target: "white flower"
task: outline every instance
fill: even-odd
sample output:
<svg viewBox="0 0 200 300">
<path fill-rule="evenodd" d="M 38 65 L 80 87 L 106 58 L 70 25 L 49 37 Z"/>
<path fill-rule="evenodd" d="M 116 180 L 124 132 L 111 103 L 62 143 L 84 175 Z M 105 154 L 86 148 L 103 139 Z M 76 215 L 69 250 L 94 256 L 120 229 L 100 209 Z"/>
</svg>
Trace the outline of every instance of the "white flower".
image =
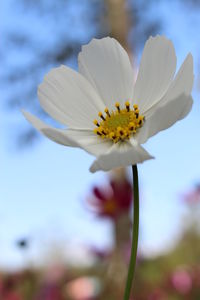
<svg viewBox="0 0 200 300">
<path fill-rule="evenodd" d="M 129 58 L 126 52 L 114 38 L 93 39 L 88 45 L 83 46 L 78 58 L 79 66 L 79 73 L 65 66 L 61 66 L 52 70 L 45 76 L 44 81 L 39 87 L 38 94 L 41 106 L 52 118 L 65 125 L 68 129 L 56 129 L 49 126 L 28 112 L 24 112 L 25 117 L 31 122 L 33 126 L 50 139 L 62 145 L 82 148 L 97 157 L 90 168 L 92 172 L 99 170 L 110 170 L 117 167 L 138 164 L 153 157 L 141 146 L 148 138 L 169 127 L 179 120 L 185 117 L 191 109 L 193 101 L 191 95 L 193 80 L 193 60 L 192 55 L 188 54 L 180 69 L 174 78 L 176 67 L 176 56 L 172 42 L 163 36 L 149 37 L 145 45 L 141 60 L 138 76 L 134 85 L 133 81 L 134 75 Z"/>
</svg>

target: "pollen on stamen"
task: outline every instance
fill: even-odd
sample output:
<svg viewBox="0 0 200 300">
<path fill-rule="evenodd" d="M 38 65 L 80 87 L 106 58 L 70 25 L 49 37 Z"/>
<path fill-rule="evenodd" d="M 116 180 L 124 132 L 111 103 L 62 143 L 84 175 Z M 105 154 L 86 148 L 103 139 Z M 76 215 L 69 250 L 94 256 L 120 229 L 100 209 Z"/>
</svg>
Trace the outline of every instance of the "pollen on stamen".
<svg viewBox="0 0 200 300">
<path fill-rule="evenodd" d="M 117 131 L 119 135 L 123 135 L 124 133 L 123 129 L 120 127 L 119 128 L 118 126 Z"/>
<path fill-rule="evenodd" d="M 94 132 L 95 133 L 100 136 L 102 135 L 97 127 L 96 129 L 95 127 Z"/>
<path fill-rule="evenodd" d="M 119 139 L 124 140 L 124 139 L 127 135 L 125 130 L 121 127 L 118 127 L 117 130 L 117 134 L 116 135 L 118 139 L 119 141 Z"/>
<path fill-rule="evenodd" d="M 135 109 L 135 115 L 137 119 L 139 116 L 139 110 L 137 109 Z"/>
<path fill-rule="evenodd" d="M 125 104 L 127 110 L 129 113 L 130 108 L 130 104 L 129 101 L 126 101 Z"/>
<path fill-rule="evenodd" d="M 136 104 L 131 107 L 129 101 L 124 102 L 124 107 L 120 107 L 120 103 L 116 101 L 115 105 L 116 109 L 114 110 L 110 110 L 106 106 L 104 110 L 105 114 L 104 116 L 102 112 L 97 113 L 100 119 L 99 121 L 95 119 L 93 123 L 98 127 L 94 129 L 94 133 L 98 135 L 101 139 L 107 139 L 115 143 L 122 142 L 131 138 L 139 129 L 139 128 L 143 126 L 145 119 L 145 117 L 139 114 L 139 108 Z"/>
<path fill-rule="evenodd" d="M 141 125 L 143 121 L 143 116 L 142 118 L 140 115 L 138 124 Z"/>
<path fill-rule="evenodd" d="M 104 111 L 110 118 L 110 114 L 108 108 L 106 107 Z"/>
<path fill-rule="evenodd" d="M 93 122 L 95 125 L 99 127 L 100 126 L 97 120 L 95 119 Z"/>
<path fill-rule="evenodd" d="M 135 124 L 132 122 L 130 122 L 129 126 L 129 130 L 132 132 L 136 132 L 135 128 Z"/>
<path fill-rule="evenodd" d="M 105 121 L 105 119 L 101 111 L 100 113 L 99 111 L 98 115 L 101 119 Z"/>
<path fill-rule="evenodd" d="M 116 136 L 114 132 L 111 132 L 109 135 L 110 139 L 115 140 L 116 138 Z"/>
<path fill-rule="evenodd" d="M 121 103 L 117 102 L 115 104 L 116 109 L 117 107 L 118 112 L 120 112 L 120 104 Z"/>
</svg>

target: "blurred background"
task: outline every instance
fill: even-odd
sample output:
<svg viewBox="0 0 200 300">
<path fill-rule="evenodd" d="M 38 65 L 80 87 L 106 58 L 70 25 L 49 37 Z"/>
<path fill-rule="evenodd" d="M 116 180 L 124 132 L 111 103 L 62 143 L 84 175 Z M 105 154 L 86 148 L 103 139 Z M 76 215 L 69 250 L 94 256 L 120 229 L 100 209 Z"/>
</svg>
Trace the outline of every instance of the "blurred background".
<svg viewBox="0 0 200 300">
<path fill-rule="evenodd" d="M 78 149 L 62 147 L 42 137 L 26 122 L 21 113 L 22 108 L 36 114 L 49 124 L 59 126 L 42 111 L 37 100 L 37 87 L 45 75 L 51 68 L 65 64 L 77 70 L 77 57 L 82 45 L 88 43 L 93 37 L 100 38 L 108 35 L 117 39 L 129 53 L 136 75 L 145 41 L 150 35 L 163 34 L 172 40 L 175 46 L 179 67 L 189 51 L 194 56 L 195 81 L 193 93 L 194 103 L 193 108 L 189 116 L 166 131 L 160 133 L 148 141 L 145 147 L 156 159 L 145 163 L 139 166 L 141 204 L 140 219 L 140 235 L 137 270 L 134 285 L 134 300 L 200 299 L 200 155 L 199 79 L 200 57 L 200 0 L 58 0 L 8 0 L 1 1 L 0 18 L 0 88 L 1 94 L 0 111 L 1 145 L 0 149 L 1 165 L 0 198 L 0 299 L 9 300 L 60 300 L 64 299 L 75 300 L 122 300 L 130 251 L 131 197 L 131 177 L 130 170 L 118 170 L 114 172 L 90 174 L 88 169 L 93 160 L 92 156 Z"/>
</svg>

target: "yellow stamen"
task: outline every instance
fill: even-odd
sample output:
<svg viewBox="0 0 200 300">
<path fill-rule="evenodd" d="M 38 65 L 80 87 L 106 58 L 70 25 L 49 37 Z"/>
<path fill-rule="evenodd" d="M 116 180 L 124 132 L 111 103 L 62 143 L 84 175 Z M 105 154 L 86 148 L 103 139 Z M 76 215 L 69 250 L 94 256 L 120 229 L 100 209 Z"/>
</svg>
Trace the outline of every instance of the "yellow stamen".
<svg viewBox="0 0 200 300">
<path fill-rule="evenodd" d="M 110 132 L 112 133 L 109 133 L 109 138 L 111 139 L 115 139 L 116 137 L 114 132 Z"/>
<path fill-rule="evenodd" d="M 93 122 L 95 125 L 99 127 L 100 126 L 97 120 L 95 119 Z"/>
<path fill-rule="evenodd" d="M 94 134 L 95 133 L 100 136 L 102 135 L 99 130 L 100 129 L 95 128 L 94 130 Z"/>
<path fill-rule="evenodd" d="M 108 139 L 116 143 L 120 141 L 128 140 L 131 136 L 135 134 L 139 128 L 143 126 L 145 119 L 145 117 L 139 114 L 139 109 L 137 104 L 133 105 L 133 109 L 131 109 L 129 101 L 125 101 L 125 108 L 120 108 L 120 103 L 118 102 L 115 103 L 116 110 L 110 110 L 106 107 L 104 111 L 106 115 L 104 116 L 101 111 L 97 114 L 102 120 L 99 121 L 95 119 L 93 123 L 98 127 L 94 129 L 94 133 L 98 135 L 99 137 Z"/>
<path fill-rule="evenodd" d="M 130 122 L 129 125 L 129 130 L 132 132 L 136 131 L 135 130 L 135 123 L 134 122 Z"/>
<path fill-rule="evenodd" d="M 118 127 L 117 129 L 117 133 L 121 136 L 125 135 L 124 134 L 124 131 L 122 127 Z"/>
<path fill-rule="evenodd" d="M 139 109 L 137 109 L 139 108 L 135 109 L 135 115 L 137 119 L 139 116 Z"/>
<path fill-rule="evenodd" d="M 99 111 L 98 115 L 101 119 L 105 121 L 105 119 L 101 111 L 100 113 Z"/>
<path fill-rule="evenodd" d="M 130 108 L 130 104 L 129 101 L 126 101 L 125 104 L 127 110 L 129 113 Z"/>
<path fill-rule="evenodd" d="M 106 107 L 104 111 L 110 118 L 110 114 L 108 108 Z"/>
<path fill-rule="evenodd" d="M 121 103 L 117 102 L 115 104 L 116 109 L 117 107 L 118 112 L 120 112 L 120 104 Z"/>
</svg>

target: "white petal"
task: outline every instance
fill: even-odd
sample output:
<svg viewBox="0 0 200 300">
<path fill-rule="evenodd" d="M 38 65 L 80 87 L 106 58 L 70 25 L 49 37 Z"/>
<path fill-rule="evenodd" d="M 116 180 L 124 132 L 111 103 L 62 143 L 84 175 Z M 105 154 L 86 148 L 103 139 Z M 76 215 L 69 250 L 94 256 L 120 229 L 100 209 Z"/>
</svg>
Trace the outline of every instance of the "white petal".
<svg viewBox="0 0 200 300">
<path fill-rule="evenodd" d="M 84 75 L 88 79 L 98 92 L 104 102 L 105 106 L 111 109 L 116 102 L 120 102 L 123 106 L 126 100 L 131 100 L 133 95 L 133 81 L 134 79 L 133 70 L 127 53 L 122 47 L 115 39 L 107 37 L 99 40 L 94 38 L 88 45 L 83 46 L 78 58 L 79 64 L 79 69 L 80 73 Z"/>
<path fill-rule="evenodd" d="M 107 153 L 100 156 L 94 161 L 89 170 L 93 173 L 99 170 L 108 171 L 114 169 L 114 168 L 123 167 L 136 164 L 141 163 L 146 160 L 152 159 L 153 157 L 145 150 L 140 145 L 136 144 L 134 145 L 130 143 L 122 143 L 120 144 L 118 143 L 114 145 L 113 146 Z"/>
<path fill-rule="evenodd" d="M 168 128 L 173 125 L 176 121 L 180 120 L 186 116 L 188 114 L 192 107 L 193 102 L 192 97 L 184 94 L 182 94 L 173 100 L 169 102 L 167 102 L 163 105 L 159 106 L 156 106 L 154 113 L 149 116 L 146 120 L 143 126 L 143 127 L 140 128 L 138 133 L 136 137 L 135 137 L 138 142 L 139 143 L 143 143 L 150 137 L 154 135 L 160 131 Z"/>
<path fill-rule="evenodd" d="M 142 113 L 150 108 L 162 98 L 169 86 L 174 75 L 176 68 L 176 58 L 175 51 L 173 45 L 171 41 L 162 36 L 158 36 L 154 37 L 150 37 L 146 43 L 144 49 L 141 60 L 139 71 L 134 90 L 134 94 L 133 101 L 138 104 L 140 109 Z"/>
<path fill-rule="evenodd" d="M 180 68 L 174 80 L 171 84 L 167 92 L 160 102 L 159 105 L 171 101 L 176 98 L 181 94 L 190 95 L 192 88 L 194 79 L 193 68 L 193 58 L 191 54 L 188 54 L 186 58 Z"/>
<path fill-rule="evenodd" d="M 27 112 L 23 112 L 24 115 L 27 120 L 38 130 L 47 137 L 57 143 L 62 145 L 82 148 L 91 154 L 97 156 L 102 154 L 109 150 L 112 144 L 110 141 L 103 140 L 97 136 L 90 130 L 63 129 L 57 129 L 49 126 L 33 115 Z"/>
<path fill-rule="evenodd" d="M 70 127 L 82 129 L 90 129 L 94 128 L 93 121 L 98 116 L 98 112 L 102 110 L 104 107 L 103 103 L 99 96 L 90 83 L 80 74 L 69 68 L 65 66 L 61 66 L 61 67 L 53 69 L 45 76 L 44 81 L 39 87 L 38 91 L 38 95 L 41 105 L 45 111 L 58 121 Z"/>
<path fill-rule="evenodd" d="M 77 147 L 77 144 L 73 141 L 69 139 L 64 137 L 62 133 L 63 133 L 64 130 L 60 129 L 56 129 L 48 125 L 35 116 L 25 111 L 22 111 L 23 114 L 26 119 L 39 131 L 50 139 L 59 144 L 67 146 Z M 49 130 L 48 132 L 46 131 Z"/>
<path fill-rule="evenodd" d="M 89 153 L 95 156 L 99 156 L 99 155 L 103 154 L 110 149 L 113 144 L 112 142 L 108 140 L 104 140 L 99 137 L 90 130 L 89 130 L 88 130 L 66 129 L 68 130 L 60 130 L 60 136 L 62 136 L 63 140 L 72 141 L 73 143 L 73 147 L 78 147 L 83 149 Z M 46 128 L 41 131 L 47 136 L 51 136 L 55 134 L 56 135 L 57 134 L 57 130 L 52 128 Z"/>
</svg>

